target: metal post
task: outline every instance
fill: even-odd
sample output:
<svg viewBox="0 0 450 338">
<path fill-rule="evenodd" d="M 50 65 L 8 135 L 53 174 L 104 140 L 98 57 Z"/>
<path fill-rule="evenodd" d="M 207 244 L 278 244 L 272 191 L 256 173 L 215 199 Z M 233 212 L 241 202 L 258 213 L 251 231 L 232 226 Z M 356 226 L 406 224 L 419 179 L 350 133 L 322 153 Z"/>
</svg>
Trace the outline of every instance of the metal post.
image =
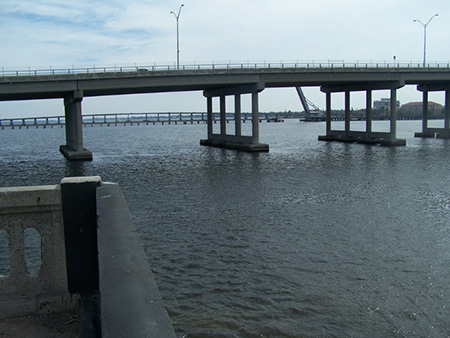
<svg viewBox="0 0 450 338">
<path fill-rule="evenodd" d="M 428 25 L 434 17 L 438 16 L 438 14 L 435 14 L 430 18 L 426 24 L 425 24 L 419 20 L 413 20 L 413 22 L 417 22 L 421 24 L 423 26 L 424 30 L 424 44 L 423 61 L 423 67 L 425 67 L 426 63 L 426 30 Z"/>
<path fill-rule="evenodd" d="M 180 52 L 179 43 L 179 19 L 181 12 L 181 10 L 184 5 L 185 4 L 182 4 L 179 9 L 178 14 L 174 14 L 176 13 L 172 11 L 170 13 L 174 15 L 176 19 L 177 29 L 177 70 L 179 70 L 179 56 Z"/>
</svg>

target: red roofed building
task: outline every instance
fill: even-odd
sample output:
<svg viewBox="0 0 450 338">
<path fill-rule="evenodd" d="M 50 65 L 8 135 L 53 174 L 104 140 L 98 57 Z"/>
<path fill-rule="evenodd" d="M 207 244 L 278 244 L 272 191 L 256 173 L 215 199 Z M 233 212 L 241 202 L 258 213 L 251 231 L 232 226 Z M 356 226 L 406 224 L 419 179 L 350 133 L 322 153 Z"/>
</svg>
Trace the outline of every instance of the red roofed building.
<svg viewBox="0 0 450 338">
<path fill-rule="evenodd" d="M 423 103 L 421 102 L 411 102 L 401 106 L 402 111 L 406 113 L 417 115 L 415 114 L 422 114 L 423 107 Z M 432 114 L 437 113 L 435 114 L 440 114 L 442 110 L 442 105 L 431 101 L 429 101 L 428 104 L 428 112 Z"/>
</svg>

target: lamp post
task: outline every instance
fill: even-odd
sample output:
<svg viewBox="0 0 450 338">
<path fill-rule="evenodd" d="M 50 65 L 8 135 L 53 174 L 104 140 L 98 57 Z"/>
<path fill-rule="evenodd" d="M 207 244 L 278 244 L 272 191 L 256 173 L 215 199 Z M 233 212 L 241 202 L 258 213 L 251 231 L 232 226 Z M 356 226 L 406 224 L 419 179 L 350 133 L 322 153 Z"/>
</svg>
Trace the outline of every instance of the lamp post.
<svg viewBox="0 0 450 338">
<path fill-rule="evenodd" d="M 179 70 L 179 56 L 180 52 L 179 47 L 179 19 L 181 12 L 181 10 L 184 5 L 185 4 L 181 4 L 177 15 L 174 11 L 169 12 L 175 16 L 177 25 L 177 70 Z"/>
<path fill-rule="evenodd" d="M 428 25 L 434 17 L 438 16 L 440 14 L 435 14 L 430 18 L 426 24 L 425 24 L 419 20 L 413 20 L 413 22 L 417 22 L 421 24 L 424 28 L 424 50 L 423 65 L 425 68 L 426 60 L 426 30 Z"/>
</svg>

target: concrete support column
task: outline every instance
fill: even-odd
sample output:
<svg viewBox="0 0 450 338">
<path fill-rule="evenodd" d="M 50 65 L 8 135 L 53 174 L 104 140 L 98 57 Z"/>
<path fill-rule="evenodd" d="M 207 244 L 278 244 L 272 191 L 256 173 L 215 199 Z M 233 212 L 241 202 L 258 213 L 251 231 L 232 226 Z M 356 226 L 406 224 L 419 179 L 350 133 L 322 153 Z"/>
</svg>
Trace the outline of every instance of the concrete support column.
<svg viewBox="0 0 450 338">
<path fill-rule="evenodd" d="M 78 90 L 71 93 L 64 99 L 66 127 L 66 145 L 60 147 L 60 150 L 67 159 L 72 160 L 92 160 L 92 153 L 83 147 L 82 122 L 81 104 L 83 97 L 83 91 Z"/>
<path fill-rule="evenodd" d="M 331 92 L 327 92 L 326 95 L 326 136 L 330 136 L 331 128 Z"/>
<path fill-rule="evenodd" d="M 252 92 L 252 135 L 253 143 L 259 143 L 259 109 L 258 92 L 254 92 L 253 94 Z"/>
<path fill-rule="evenodd" d="M 66 145 L 72 149 L 76 151 L 83 150 L 82 123 L 81 104 L 83 98 L 82 93 L 78 91 L 73 93 L 68 97 L 64 99 L 65 110 L 66 126 Z"/>
<path fill-rule="evenodd" d="M 429 89 L 425 88 L 421 91 L 423 92 L 422 111 L 422 132 L 416 132 L 414 137 L 430 138 L 434 138 L 435 136 L 436 131 L 435 129 L 431 129 L 431 131 L 428 127 L 428 90 Z M 438 135 L 442 135 L 443 137 L 444 133 L 439 132 Z M 447 110 L 447 105 L 446 108 Z"/>
<path fill-rule="evenodd" d="M 238 138 L 239 137 L 242 135 L 241 126 L 241 96 L 240 94 L 236 94 L 235 97 L 235 134 Z"/>
<path fill-rule="evenodd" d="M 221 97 L 220 95 L 220 134 L 223 135 L 221 136 L 226 135 L 226 98 L 223 94 Z"/>
<path fill-rule="evenodd" d="M 345 91 L 345 133 L 347 137 L 350 131 L 350 91 Z"/>
<path fill-rule="evenodd" d="M 422 113 L 423 120 L 422 121 L 422 132 L 425 133 L 427 132 L 428 126 L 428 91 L 423 91 Z"/>
<path fill-rule="evenodd" d="M 445 110 L 444 123 L 444 127 L 441 129 L 436 129 L 436 138 L 446 139 L 450 139 L 450 91 L 449 89 L 445 89 Z"/>
<path fill-rule="evenodd" d="M 391 90 L 390 115 L 390 129 L 391 139 L 396 139 L 396 129 L 397 109 L 397 89 L 393 88 Z"/>
<path fill-rule="evenodd" d="M 446 130 L 450 130 L 450 90 L 446 90 L 445 93 L 445 112 L 444 127 Z"/>
<path fill-rule="evenodd" d="M 211 97 L 207 97 L 207 131 L 208 139 L 212 139 L 213 131 L 213 104 L 212 102 L 213 98 Z M 159 113 L 158 115 L 158 122 L 159 120 Z"/>
<path fill-rule="evenodd" d="M 371 90 L 367 90 L 366 93 L 366 129 L 367 137 L 370 137 L 370 135 L 372 132 L 372 92 Z"/>
<path fill-rule="evenodd" d="M 445 111 L 444 122 L 444 126 L 442 130 L 437 131 L 436 136 L 438 138 L 446 139 L 450 139 L 450 90 L 446 88 L 445 93 Z"/>
</svg>

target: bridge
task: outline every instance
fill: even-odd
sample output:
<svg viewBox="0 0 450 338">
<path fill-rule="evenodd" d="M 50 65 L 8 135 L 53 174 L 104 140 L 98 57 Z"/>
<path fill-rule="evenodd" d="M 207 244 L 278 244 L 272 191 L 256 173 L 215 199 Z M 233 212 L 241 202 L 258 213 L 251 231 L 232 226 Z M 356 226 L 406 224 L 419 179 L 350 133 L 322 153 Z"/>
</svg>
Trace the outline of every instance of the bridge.
<svg viewBox="0 0 450 338">
<path fill-rule="evenodd" d="M 207 123 L 207 114 L 204 112 L 171 112 L 161 113 L 113 113 L 82 115 L 82 123 L 84 127 L 97 125 L 102 126 L 138 125 L 173 124 L 194 124 Z M 52 116 L 48 117 L 38 117 L 10 118 L 0 119 L 0 128 L 4 130 L 6 128 L 38 128 L 52 128 L 56 126 L 65 127 L 65 116 Z M 272 113 L 259 113 L 259 122 L 265 121 L 270 122 L 277 122 Z M 251 121 L 251 115 L 248 113 L 242 113 L 241 122 Z M 235 121 L 234 114 L 226 113 L 226 122 Z M 213 117 L 213 123 L 220 122 L 220 114 L 214 112 Z"/>
<path fill-rule="evenodd" d="M 255 64 L 249 63 L 235 64 L 185 65 L 178 69 L 173 66 L 137 66 L 130 68 L 123 67 L 10 71 L 3 71 L 0 81 L 0 101 L 19 100 L 48 99 L 60 98 L 64 100 L 65 112 L 66 144 L 59 148 L 68 160 L 92 160 L 92 153 L 83 147 L 82 126 L 82 101 L 84 97 L 166 92 L 193 91 L 202 91 L 206 99 L 207 115 L 207 139 L 199 141 L 203 145 L 239 149 L 247 151 L 268 151 L 270 146 L 259 142 L 259 125 L 258 121 L 259 107 L 258 94 L 266 88 L 274 88 L 319 86 L 326 96 L 326 135 L 319 136 L 319 140 L 329 141 L 356 142 L 394 146 L 407 144 L 405 140 L 396 138 L 397 90 L 406 85 L 417 85 L 417 89 L 423 93 L 423 119 L 422 132 L 416 133 L 416 137 L 435 137 L 450 138 L 450 64 L 428 64 L 424 66 L 420 64 L 358 63 L 269 63 Z M 373 90 L 390 90 L 390 131 L 383 133 L 372 131 L 372 94 Z M 355 91 L 365 91 L 367 100 L 366 117 L 366 131 L 351 131 L 350 126 L 350 93 Z M 428 128 L 428 95 L 429 91 L 445 91 L 446 106 L 444 128 Z M 331 105 L 333 93 L 345 93 L 345 130 L 331 130 Z M 243 136 L 241 130 L 241 95 L 251 95 L 252 132 L 251 136 Z M 235 132 L 231 135 L 226 133 L 226 96 L 234 96 Z M 219 99 L 220 133 L 213 133 L 213 99 Z"/>
</svg>

